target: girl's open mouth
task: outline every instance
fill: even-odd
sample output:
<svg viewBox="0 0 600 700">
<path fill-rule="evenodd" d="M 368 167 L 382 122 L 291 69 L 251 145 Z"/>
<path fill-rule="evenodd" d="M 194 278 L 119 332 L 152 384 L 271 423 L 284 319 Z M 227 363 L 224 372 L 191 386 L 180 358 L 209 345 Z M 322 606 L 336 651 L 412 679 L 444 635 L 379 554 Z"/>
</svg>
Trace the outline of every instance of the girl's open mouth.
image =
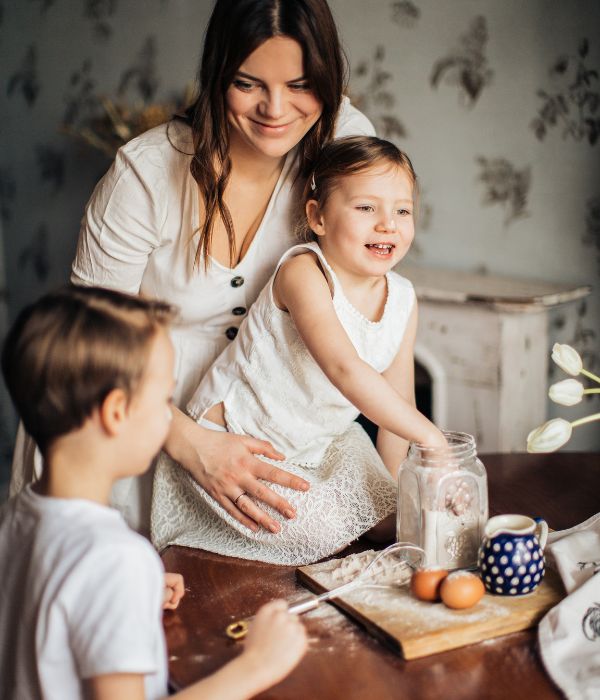
<svg viewBox="0 0 600 700">
<path fill-rule="evenodd" d="M 375 243 L 371 244 L 367 244 L 364 246 L 376 254 L 384 256 L 390 255 L 392 251 L 396 246 L 392 244 Z"/>
</svg>

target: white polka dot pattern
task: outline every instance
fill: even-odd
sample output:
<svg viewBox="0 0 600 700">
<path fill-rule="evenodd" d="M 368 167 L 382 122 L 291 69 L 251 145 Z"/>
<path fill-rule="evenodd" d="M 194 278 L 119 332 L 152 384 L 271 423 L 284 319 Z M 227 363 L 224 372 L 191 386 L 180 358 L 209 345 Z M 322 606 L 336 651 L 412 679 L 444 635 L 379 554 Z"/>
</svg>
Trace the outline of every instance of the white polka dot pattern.
<svg viewBox="0 0 600 700">
<path fill-rule="evenodd" d="M 514 535 L 507 533 L 500 533 L 491 539 L 484 537 L 480 548 L 478 561 L 481 574 L 486 589 L 490 592 L 502 595 L 516 596 L 528 594 L 535 590 L 543 578 L 544 574 L 544 556 L 536 536 L 532 535 Z"/>
</svg>

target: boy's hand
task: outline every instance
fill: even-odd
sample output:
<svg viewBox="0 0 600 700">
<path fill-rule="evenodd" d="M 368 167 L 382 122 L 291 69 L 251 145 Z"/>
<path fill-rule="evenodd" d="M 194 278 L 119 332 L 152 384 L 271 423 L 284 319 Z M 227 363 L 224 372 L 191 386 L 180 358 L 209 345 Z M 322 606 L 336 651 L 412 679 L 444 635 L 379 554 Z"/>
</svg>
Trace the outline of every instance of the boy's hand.
<svg viewBox="0 0 600 700">
<path fill-rule="evenodd" d="M 287 603 L 281 599 L 269 603 L 260 608 L 251 625 L 246 638 L 245 649 L 240 660 L 244 659 L 260 672 L 267 687 L 282 680 L 299 662 L 306 651 L 308 642 L 305 629 L 298 616 L 287 612 Z"/>
<path fill-rule="evenodd" d="M 163 601 L 163 609 L 173 610 L 177 608 L 185 592 L 184 585 L 184 580 L 181 574 L 175 573 L 169 573 L 165 572 L 165 587 Z"/>
</svg>

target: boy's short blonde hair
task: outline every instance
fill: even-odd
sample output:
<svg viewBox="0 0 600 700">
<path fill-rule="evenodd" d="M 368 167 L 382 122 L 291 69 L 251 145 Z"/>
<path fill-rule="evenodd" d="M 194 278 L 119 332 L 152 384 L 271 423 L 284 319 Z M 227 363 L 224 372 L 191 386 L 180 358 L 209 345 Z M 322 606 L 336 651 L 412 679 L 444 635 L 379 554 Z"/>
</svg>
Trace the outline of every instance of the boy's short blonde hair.
<svg viewBox="0 0 600 700">
<path fill-rule="evenodd" d="M 2 369 L 8 389 L 27 431 L 34 439 L 44 455 L 53 440 L 80 427 L 113 389 L 120 388 L 131 398 L 143 376 L 152 342 L 159 330 L 166 327 L 175 315 L 173 307 L 163 302 L 149 300 L 106 289 L 90 287 L 68 287 L 47 295 L 21 312 L 7 336 L 2 353 Z"/>
</svg>

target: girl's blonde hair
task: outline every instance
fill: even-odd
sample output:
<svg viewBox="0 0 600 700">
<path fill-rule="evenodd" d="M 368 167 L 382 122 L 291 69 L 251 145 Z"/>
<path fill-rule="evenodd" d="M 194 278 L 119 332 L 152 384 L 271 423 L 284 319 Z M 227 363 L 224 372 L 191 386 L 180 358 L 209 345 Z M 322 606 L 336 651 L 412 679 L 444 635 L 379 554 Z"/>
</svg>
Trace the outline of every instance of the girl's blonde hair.
<svg viewBox="0 0 600 700">
<path fill-rule="evenodd" d="M 413 187 L 413 197 L 417 199 L 417 177 L 410 159 L 407 154 L 396 147 L 393 143 L 376 137 L 366 136 L 350 136 L 334 140 L 323 148 L 316 160 L 313 169 L 306 182 L 301 200 L 302 210 L 298 214 L 298 222 L 296 226 L 296 234 L 299 241 L 308 242 L 317 238 L 308 223 L 305 213 L 306 202 L 314 199 L 322 210 L 340 178 L 363 172 L 383 163 L 404 170 L 411 180 Z"/>
</svg>

